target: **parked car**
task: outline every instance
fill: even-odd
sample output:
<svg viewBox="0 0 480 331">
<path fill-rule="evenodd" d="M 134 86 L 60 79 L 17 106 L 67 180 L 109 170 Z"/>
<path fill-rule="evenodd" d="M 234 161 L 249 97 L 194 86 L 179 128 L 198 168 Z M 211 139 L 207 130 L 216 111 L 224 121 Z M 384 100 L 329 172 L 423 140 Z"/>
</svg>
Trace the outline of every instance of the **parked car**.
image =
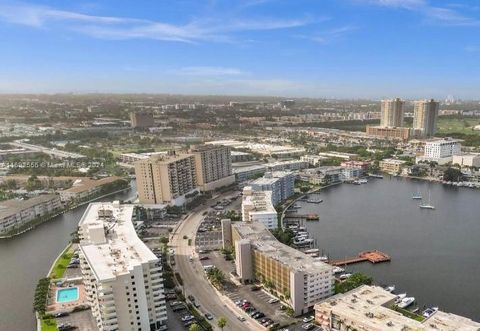
<svg viewBox="0 0 480 331">
<path fill-rule="evenodd" d="M 262 287 L 257 285 L 255 285 L 251 287 L 251 291 L 257 291 L 261 290 Z"/>
<path fill-rule="evenodd" d="M 203 256 L 198 259 L 202 261 L 204 260 L 208 260 L 210 258 L 207 256 Z"/>
<path fill-rule="evenodd" d="M 256 317 L 253 318 L 258 319 L 265 317 L 265 314 L 261 312 L 260 311 L 257 315 L 256 313 Z"/>
<path fill-rule="evenodd" d="M 302 319 L 303 323 L 308 323 L 314 320 L 314 316 L 309 316 Z"/>
<path fill-rule="evenodd" d="M 213 319 L 213 315 L 212 315 L 209 313 L 205 313 L 205 315 L 204 315 L 207 320 L 212 320 Z"/>
<path fill-rule="evenodd" d="M 57 318 L 67 316 L 70 314 L 67 312 L 60 312 L 56 314 L 53 316 Z"/>
<path fill-rule="evenodd" d="M 247 319 L 246 318 L 242 316 L 238 316 L 238 320 L 241 320 L 239 321 L 243 322 Z"/>
<path fill-rule="evenodd" d="M 268 299 L 268 303 L 273 304 L 279 302 L 279 299 L 275 298 L 273 298 L 269 300 Z"/>
<path fill-rule="evenodd" d="M 182 322 L 186 322 L 191 320 L 195 318 L 193 315 L 186 315 L 181 318 Z"/>
<path fill-rule="evenodd" d="M 311 330 L 316 327 L 315 326 L 315 325 L 311 323 L 307 323 L 307 324 L 302 325 L 302 328 L 305 330 Z"/>
</svg>

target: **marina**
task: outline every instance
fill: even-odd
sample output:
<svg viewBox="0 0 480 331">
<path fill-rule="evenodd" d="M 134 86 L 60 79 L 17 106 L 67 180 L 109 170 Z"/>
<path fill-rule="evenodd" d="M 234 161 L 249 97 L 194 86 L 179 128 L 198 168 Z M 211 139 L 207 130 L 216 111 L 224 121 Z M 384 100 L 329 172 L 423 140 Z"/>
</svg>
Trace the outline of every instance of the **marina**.
<svg viewBox="0 0 480 331">
<path fill-rule="evenodd" d="M 385 262 L 389 262 L 391 259 L 389 255 L 380 251 L 376 250 L 369 251 L 365 251 L 361 252 L 355 257 L 346 258 L 342 260 L 335 260 L 330 263 L 335 266 L 339 266 L 353 264 L 367 261 L 373 263 L 373 264 Z"/>
</svg>

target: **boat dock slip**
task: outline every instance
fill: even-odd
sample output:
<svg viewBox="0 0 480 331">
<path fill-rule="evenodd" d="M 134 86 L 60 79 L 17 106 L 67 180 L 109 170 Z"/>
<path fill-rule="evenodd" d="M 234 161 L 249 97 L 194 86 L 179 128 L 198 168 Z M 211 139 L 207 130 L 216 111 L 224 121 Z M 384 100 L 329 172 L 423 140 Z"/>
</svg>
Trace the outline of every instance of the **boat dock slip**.
<svg viewBox="0 0 480 331">
<path fill-rule="evenodd" d="M 348 258 L 341 260 L 332 261 L 331 265 L 338 266 L 345 265 L 363 262 L 368 261 L 374 264 L 383 262 L 387 262 L 391 260 L 390 256 L 380 251 L 376 250 L 373 250 L 369 251 L 365 251 L 358 254 L 358 256 L 354 257 Z"/>
</svg>

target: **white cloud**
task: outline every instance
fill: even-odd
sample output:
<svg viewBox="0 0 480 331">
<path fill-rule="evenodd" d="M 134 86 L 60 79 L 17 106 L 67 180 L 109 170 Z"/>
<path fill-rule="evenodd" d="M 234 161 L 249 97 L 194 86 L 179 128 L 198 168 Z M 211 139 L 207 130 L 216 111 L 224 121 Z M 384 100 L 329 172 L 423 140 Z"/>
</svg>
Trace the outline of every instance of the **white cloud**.
<svg viewBox="0 0 480 331">
<path fill-rule="evenodd" d="M 454 26 L 480 26 L 480 20 L 468 16 L 455 9 L 455 6 L 447 5 L 451 8 L 433 6 L 426 0 L 359 0 L 362 2 L 386 7 L 397 8 L 418 12 L 424 16 L 428 22 Z M 456 7 L 460 9 L 464 7 Z"/>
<path fill-rule="evenodd" d="M 189 67 L 185 67 L 172 71 L 172 73 L 181 75 L 200 76 L 235 76 L 249 74 L 241 70 L 234 68 L 219 67 L 205 66 L 193 66 Z"/>
<path fill-rule="evenodd" d="M 345 26 L 343 26 L 320 32 L 309 37 L 304 37 L 306 38 L 319 43 L 323 44 L 327 44 L 335 40 L 341 39 L 342 38 L 353 31 L 357 30 L 357 27 L 349 25 Z"/>
<path fill-rule="evenodd" d="M 299 19 L 277 19 L 261 17 L 245 19 L 235 19 L 231 20 L 227 18 L 217 19 L 205 19 L 192 21 L 185 24 L 177 24 L 126 17 L 116 17 L 88 15 L 71 11 L 59 10 L 47 7 L 23 4 L 19 5 L 0 5 L 0 20 L 14 24 L 26 25 L 32 27 L 56 27 L 61 23 L 63 28 L 85 34 L 95 38 L 119 40 L 128 39 L 148 39 L 187 42 L 192 43 L 202 41 L 230 42 L 232 38 L 231 34 L 246 31 L 254 31 L 286 29 L 301 27 L 324 19 L 322 18 L 314 20 L 308 17 Z"/>
</svg>

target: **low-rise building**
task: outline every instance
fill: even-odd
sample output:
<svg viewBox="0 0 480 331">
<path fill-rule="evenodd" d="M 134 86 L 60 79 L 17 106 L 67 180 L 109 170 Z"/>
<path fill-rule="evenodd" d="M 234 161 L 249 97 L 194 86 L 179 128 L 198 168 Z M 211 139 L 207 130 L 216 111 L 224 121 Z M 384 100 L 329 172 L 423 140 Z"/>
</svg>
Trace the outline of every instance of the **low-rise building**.
<svg viewBox="0 0 480 331">
<path fill-rule="evenodd" d="M 258 176 L 262 176 L 267 170 L 267 167 L 264 165 L 252 165 L 254 166 L 242 167 L 233 169 L 233 173 L 235 176 L 236 182 L 242 182 L 253 178 Z"/>
<path fill-rule="evenodd" d="M 58 195 L 50 194 L 46 195 L 42 195 L 26 200 L 13 199 L 0 202 L 0 234 L 6 234 L 23 226 L 39 218 L 60 210 L 63 206 Z"/>
<path fill-rule="evenodd" d="M 336 158 L 348 160 L 354 160 L 358 158 L 358 156 L 357 154 L 349 153 L 345 153 L 339 152 L 332 151 L 328 152 L 323 152 L 319 153 L 319 156 L 330 158 Z"/>
<path fill-rule="evenodd" d="M 104 186 L 118 181 L 122 181 L 123 179 L 117 176 L 113 176 L 95 180 L 87 177 L 83 177 L 76 178 L 71 187 L 65 190 L 59 191 L 60 197 L 62 202 L 67 202 L 75 200 L 78 201 L 87 199 L 95 195 L 101 191 L 102 187 L 106 187 Z"/>
<path fill-rule="evenodd" d="M 266 164 L 268 170 L 271 171 L 294 171 L 303 169 L 308 168 L 309 165 L 308 162 L 300 160 L 289 160 L 287 161 L 280 161 Z"/>
<path fill-rule="evenodd" d="M 364 285 L 345 293 L 333 296 L 319 303 L 315 304 L 315 322 L 319 325 L 326 331 L 343 331 L 347 330 L 370 331 L 383 331 L 387 330 L 396 331 L 420 331 L 424 330 L 455 331 L 459 330 L 466 331 L 476 331 L 480 329 L 480 324 L 464 317 L 439 311 L 422 321 L 418 321 L 412 318 L 405 316 L 391 308 L 395 301 L 397 296 L 377 286 L 372 286 Z"/>
<path fill-rule="evenodd" d="M 392 174 L 399 174 L 401 171 L 406 162 L 407 161 L 395 159 L 384 159 L 379 162 L 379 166 L 381 171 Z"/>
<path fill-rule="evenodd" d="M 462 154 L 460 155 L 453 155 L 452 164 L 457 164 L 463 167 L 465 166 L 468 167 L 480 167 L 480 154 Z"/>
<path fill-rule="evenodd" d="M 315 303 L 333 294 L 334 282 L 333 267 L 323 262 L 314 260 L 314 258 L 280 242 L 270 233 L 264 224 L 257 222 L 237 222 L 232 224 L 232 237 L 234 244 L 236 256 L 236 271 L 241 281 L 245 283 L 259 281 L 269 285 L 276 295 L 289 304 L 293 309 L 296 316 L 306 313 L 312 309 Z"/>
<path fill-rule="evenodd" d="M 272 191 L 254 191 L 252 187 L 246 186 L 243 191 L 242 206 L 242 218 L 243 222 L 259 222 L 265 225 L 267 228 L 272 229 L 277 228 L 278 224 L 278 215 L 272 203 Z"/>
<path fill-rule="evenodd" d="M 375 136 L 390 139 L 395 139 L 399 140 L 406 141 L 410 138 L 411 134 L 411 129 L 406 127 L 393 127 L 371 126 L 367 126 L 366 131 L 367 135 Z"/>
<path fill-rule="evenodd" d="M 249 153 L 238 151 L 231 151 L 231 162 L 233 163 L 240 162 L 244 162 L 253 160 L 253 155 Z"/>
<path fill-rule="evenodd" d="M 295 176 L 292 172 L 280 171 L 275 171 L 273 172 L 268 172 L 261 178 L 259 178 L 250 183 L 251 188 L 255 191 L 271 191 L 272 201 L 273 205 L 276 205 L 285 200 L 294 194 L 294 190 Z"/>
<path fill-rule="evenodd" d="M 93 203 L 88 206 L 79 223 L 80 251 L 80 265 L 87 295 L 87 299 L 99 331 L 128 330 L 149 330 L 154 331 L 163 329 L 167 319 L 163 282 L 161 261 L 155 255 L 138 237 L 132 222 L 133 205 L 121 205 L 118 201 L 111 203 Z"/>
<path fill-rule="evenodd" d="M 309 165 L 314 166 L 320 166 L 322 160 L 328 159 L 328 157 L 316 155 L 305 155 L 301 157 L 301 161 L 308 162 Z"/>
</svg>

